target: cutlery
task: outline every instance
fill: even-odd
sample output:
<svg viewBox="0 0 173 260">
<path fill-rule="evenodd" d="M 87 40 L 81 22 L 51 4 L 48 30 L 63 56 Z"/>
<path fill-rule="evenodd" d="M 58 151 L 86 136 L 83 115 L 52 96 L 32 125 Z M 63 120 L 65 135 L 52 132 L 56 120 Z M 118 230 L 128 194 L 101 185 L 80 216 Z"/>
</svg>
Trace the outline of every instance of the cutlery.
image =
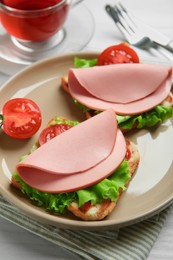
<svg viewBox="0 0 173 260">
<path fill-rule="evenodd" d="M 118 28 L 123 34 L 129 43 L 135 46 L 140 48 L 147 49 L 151 47 L 156 49 L 160 52 L 170 60 L 173 60 L 173 56 L 169 54 L 173 53 L 173 46 L 171 48 L 171 44 L 173 45 L 173 40 L 172 42 L 169 40 L 170 45 L 162 45 L 155 41 L 154 42 L 153 36 L 153 34 L 156 40 L 156 37 L 152 30 L 149 31 L 150 27 L 146 25 L 131 14 L 121 5 L 123 4 L 118 4 L 113 7 L 113 6 L 108 5 L 107 4 L 105 8 L 107 12 L 114 21 L 116 24 Z M 157 32 L 157 39 L 161 39 L 158 35 L 163 35 Z M 166 40 L 166 38 L 169 39 L 165 36 L 164 36 Z"/>
</svg>

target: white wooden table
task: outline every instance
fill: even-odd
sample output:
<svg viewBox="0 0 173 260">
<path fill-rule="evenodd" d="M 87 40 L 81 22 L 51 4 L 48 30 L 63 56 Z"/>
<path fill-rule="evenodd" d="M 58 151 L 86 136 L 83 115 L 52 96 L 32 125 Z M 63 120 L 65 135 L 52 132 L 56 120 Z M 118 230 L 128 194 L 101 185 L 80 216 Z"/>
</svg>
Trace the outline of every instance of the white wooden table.
<svg viewBox="0 0 173 260">
<path fill-rule="evenodd" d="M 78 258 L 65 250 L 26 231 L 12 223 L 0 218 L 0 259 L 7 260 L 15 260 L 20 259 L 31 260 L 43 260 L 64 259 L 69 260 L 78 259 Z M 84 2 L 85 6 L 89 8 L 93 15 L 95 22 L 95 32 L 93 38 L 83 51 L 100 51 L 109 46 L 117 43 L 123 40 L 122 36 L 119 32 L 110 18 L 106 14 L 104 8 L 105 4 L 112 4 L 116 2 L 116 0 L 85 0 Z M 126 6 L 127 8 L 133 11 L 133 13 L 157 28 L 168 36 L 173 39 L 173 17 L 172 19 L 173 4 L 173 0 L 144 0 L 146 1 L 138 0 L 124 0 L 122 1 Z M 169 260 L 173 259 L 173 210 L 169 215 L 165 224 L 154 246 L 151 251 L 148 260 Z M 21 66 L 15 67 L 7 62 L 0 59 L 0 71 L 7 72 L 11 70 L 11 74 L 23 68 Z M 150 56 L 147 52 L 136 49 L 142 59 L 158 60 L 166 60 L 162 55 L 154 56 L 156 55 Z M 0 72 L 0 83 L 5 82 L 10 76 Z"/>
</svg>

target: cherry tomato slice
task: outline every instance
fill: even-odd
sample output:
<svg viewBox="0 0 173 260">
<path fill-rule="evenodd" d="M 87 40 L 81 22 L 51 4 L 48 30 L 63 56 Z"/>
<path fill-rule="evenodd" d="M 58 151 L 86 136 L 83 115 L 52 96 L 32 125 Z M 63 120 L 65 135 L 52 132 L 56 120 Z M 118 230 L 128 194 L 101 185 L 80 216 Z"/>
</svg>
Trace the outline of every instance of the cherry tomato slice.
<svg viewBox="0 0 173 260">
<path fill-rule="evenodd" d="M 39 138 L 39 142 L 40 146 L 47 142 L 58 135 L 71 128 L 73 126 L 66 124 L 57 124 L 49 126 L 44 129 L 43 130 L 40 135 Z"/>
<path fill-rule="evenodd" d="M 108 65 L 112 64 L 129 63 L 139 63 L 139 58 L 136 52 L 126 43 L 120 43 L 120 44 L 108 47 L 103 52 L 102 51 L 98 57 L 97 64 L 98 65 Z"/>
<path fill-rule="evenodd" d="M 5 133 L 10 136 L 17 139 L 25 139 L 29 138 L 35 134 L 38 130 L 40 127 L 42 119 L 40 110 L 36 103 L 33 101 L 29 99 L 25 98 L 16 98 L 10 100 L 6 102 L 2 109 L 3 119 L 2 126 Z"/>
</svg>

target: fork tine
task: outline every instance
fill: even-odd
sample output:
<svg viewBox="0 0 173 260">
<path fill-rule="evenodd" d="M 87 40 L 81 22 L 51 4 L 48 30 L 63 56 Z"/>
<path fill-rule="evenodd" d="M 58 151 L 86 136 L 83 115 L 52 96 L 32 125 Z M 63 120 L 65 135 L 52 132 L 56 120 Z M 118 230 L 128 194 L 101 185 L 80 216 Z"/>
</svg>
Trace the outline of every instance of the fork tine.
<svg viewBox="0 0 173 260">
<path fill-rule="evenodd" d="M 132 44 L 135 43 L 133 38 L 135 33 L 135 26 L 129 25 L 129 17 L 127 20 L 127 16 L 126 11 L 124 8 L 122 12 L 122 8 L 115 5 L 115 6 L 106 5 L 105 8 L 108 14 L 109 14 L 116 24 L 121 33 L 122 33 L 128 42 Z"/>
<path fill-rule="evenodd" d="M 128 32 L 122 23 L 119 17 L 118 12 L 116 8 L 115 6 L 115 8 L 109 5 L 106 5 L 105 8 L 107 12 L 111 17 L 114 21 L 119 29 L 124 35 L 127 39 L 127 41 L 129 36 Z"/>
<path fill-rule="evenodd" d="M 127 11 L 122 5 L 122 4 L 119 3 L 119 5 L 115 5 L 115 7 L 119 16 L 119 18 L 121 22 L 126 29 L 126 31 L 127 29 L 129 33 L 134 33 L 136 30 L 136 25 L 133 20 L 132 18 Z"/>
<path fill-rule="evenodd" d="M 125 16 L 129 18 L 129 19 L 135 27 L 137 26 L 135 22 L 134 23 L 134 18 L 132 16 L 127 10 L 128 9 L 124 9 L 126 8 L 122 5 L 123 4 L 119 2 L 118 4 L 120 8 L 121 6 L 121 10 L 127 15 Z"/>
</svg>

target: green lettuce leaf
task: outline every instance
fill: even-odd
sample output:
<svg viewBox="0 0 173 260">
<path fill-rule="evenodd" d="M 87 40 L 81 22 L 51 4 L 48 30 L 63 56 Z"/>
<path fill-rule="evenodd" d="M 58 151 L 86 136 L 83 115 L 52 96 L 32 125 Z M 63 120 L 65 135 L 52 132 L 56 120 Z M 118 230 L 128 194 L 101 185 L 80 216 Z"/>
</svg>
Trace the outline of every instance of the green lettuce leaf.
<svg viewBox="0 0 173 260">
<path fill-rule="evenodd" d="M 54 121 L 48 124 L 49 126 L 57 124 L 66 124 L 71 126 L 75 126 L 79 124 L 79 122 L 78 121 L 66 120 L 62 120 L 62 118 L 57 116 L 55 116 L 54 119 Z"/>
<path fill-rule="evenodd" d="M 83 68 L 92 67 L 96 65 L 97 61 L 97 59 L 82 59 L 78 57 L 74 57 L 74 64 L 76 68 Z"/>
<path fill-rule="evenodd" d="M 31 187 L 24 182 L 20 177 L 16 171 L 13 175 L 14 179 L 20 184 L 22 193 L 26 194 L 27 196 L 39 206 L 44 206 L 48 210 L 56 213 L 65 214 L 68 207 L 72 201 L 78 201 L 79 207 L 83 205 L 87 202 L 91 201 L 92 205 L 100 202 L 104 199 L 109 199 L 112 201 L 116 201 L 119 195 L 120 189 L 125 190 L 126 188 L 125 186 L 126 182 L 130 180 L 131 176 L 129 170 L 128 161 L 124 160 L 117 170 L 108 178 L 106 178 L 100 182 L 94 185 L 89 188 L 79 190 L 75 192 L 66 192 L 57 194 L 53 194 L 45 192 L 38 191 L 38 190 Z"/>
<path fill-rule="evenodd" d="M 77 199 L 76 194 L 77 193 L 66 193 L 52 194 L 44 192 L 38 191 L 38 190 L 31 187 L 24 182 L 19 176 L 17 172 L 16 171 L 13 175 L 14 179 L 21 185 L 21 189 L 22 193 L 26 194 L 27 196 L 39 206 L 43 206 L 49 211 L 53 211 L 53 212 L 62 214 L 66 213 L 66 207 L 70 205 L 71 202 Z"/>
<path fill-rule="evenodd" d="M 160 123 L 162 123 L 173 116 L 173 109 L 171 106 L 167 106 L 159 105 L 153 109 L 147 112 L 145 112 L 139 115 L 131 116 L 125 116 L 116 114 L 117 121 L 119 128 L 123 130 L 123 129 L 128 130 L 132 129 L 135 124 L 136 124 L 138 129 L 146 127 L 151 127 L 155 126 Z M 81 109 L 82 109 L 83 113 L 88 112 L 86 111 L 91 112 L 92 115 L 95 115 L 101 112 L 102 111 L 97 110 L 93 110 L 80 103 L 76 100 L 74 100 L 75 104 Z"/>
<path fill-rule="evenodd" d="M 146 127 L 152 127 L 160 123 L 162 123 L 167 119 L 172 117 L 173 113 L 173 108 L 170 106 L 164 106 L 158 105 L 153 109 L 147 112 L 143 113 L 142 114 L 129 117 L 117 116 L 118 124 L 121 129 L 128 129 L 128 130 L 132 129 L 133 125 L 135 125 L 136 124 L 138 129 Z"/>
<path fill-rule="evenodd" d="M 91 201 L 92 206 L 93 205 L 100 202 L 105 199 L 110 199 L 111 201 L 115 201 L 119 198 L 120 190 L 125 190 L 127 186 L 125 186 L 128 181 L 130 181 L 131 177 L 129 168 L 128 163 L 125 159 L 119 167 L 110 177 L 106 178 L 98 183 L 86 189 L 77 191 L 78 199 L 79 206 L 81 206 L 86 203 L 86 202 Z"/>
</svg>

